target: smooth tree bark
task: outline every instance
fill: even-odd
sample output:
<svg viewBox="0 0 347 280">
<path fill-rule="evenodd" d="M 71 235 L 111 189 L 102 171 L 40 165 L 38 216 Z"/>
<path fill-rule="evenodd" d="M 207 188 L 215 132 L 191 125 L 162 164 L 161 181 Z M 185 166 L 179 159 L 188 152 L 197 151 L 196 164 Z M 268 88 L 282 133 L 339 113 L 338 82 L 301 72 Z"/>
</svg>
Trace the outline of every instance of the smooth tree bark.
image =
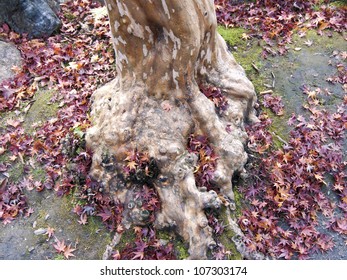
<svg viewBox="0 0 347 280">
<path fill-rule="evenodd" d="M 245 121 L 256 121 L 253 108 L 256 101 L 254 87 L 228 50 L 226 43 L 218 33 L 213 0 L 106 0 L 116 58 L 117 78 L 96 91 L 93 96 L 92 117 L 93 125 L 87 133 L 87 143 L 93 152 L 92 176 L 101 183 L 124 205 L 123 225 L 128 228 L 132 225 L 146 224 L 146 218 L 132 205 L 138 184 L 125 180 L 123 173 L 124 160 L 129 157 L 129 151 L 141 151 L 150 157 L 158 172 L 158 176 L 151 176 L 151 186 L 158 192 L 161 202 L 161 209 L 156 213 L 155 228 L 171 227 L 189 243 L 190 259 L 205 259 L 207 250 L 215 245 L 205 212 L 207 208 L 219 209 L 223 202 L 234 210 L 234 197 L 231 178 L 235 172 L 243 172 L 247 157 L 244 147 L 247 136 L 243 126 Z M 192 135 L 206 135 L 218 158 L 213 180 L 220 192 L 208 191 L 203 187 L 197 187 L 193 173 L 197 160 L 197 155 L 188 152 L 187 146 L 188 138 Z M 222 114 L 218 113 L 213 103 L 199 89 L 199 85 L 208 85 L 220 88 L 228 101 L 228 109 Z M 118 235 L 112 244 L 114 245 L 120 240 Z"/>
</svg>

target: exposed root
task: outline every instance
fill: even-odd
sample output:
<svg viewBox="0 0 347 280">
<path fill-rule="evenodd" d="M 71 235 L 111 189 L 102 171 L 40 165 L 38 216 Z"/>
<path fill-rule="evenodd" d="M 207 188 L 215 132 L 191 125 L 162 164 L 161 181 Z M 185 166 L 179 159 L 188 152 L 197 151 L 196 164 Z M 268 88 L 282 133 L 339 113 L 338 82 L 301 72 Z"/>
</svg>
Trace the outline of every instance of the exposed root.
<svg viewBox="0 0 347 280">
<path fill-rule="evenodd" d="M 92 176 L 103 184 L 108 191 L 124 204 L 123 223 L 128 228 L 132 225 L 142 225 L 152 222 L 153 213 L 142 213 L 141 207 L 131 204 L 136 198 L 137 189 L 147 182 L 126 181 L 124 174 L 124 166 L 128 151 L 135 150 L 147 153 L 150 158 L 154 159 L 160 175 L 151 179 L 148 187 L 155 189 L 161 201 L 161 210 L 155 213 L 156 218 L 154 224 L 158 228 L 171 227 L 189 243 L 190 259 L 207 259 L 207 249 L 216 245 L 204 209 L 219 209 L 221 202 L 220 197 L 224 197 L 232 210 L 235 208 L 231 179 L 235 172 L 242 172 L 247 159 L 243 146 L 247 137 L 243 125 L 246 119 L 256 120 L 252 109 L 256 99 L 253 86 L 246 77 L 243 70 L 228 51 L 225 43 L 216 31 L 216 21 L 212 1 L 166 1 L 168 7 L 164 9 L 160 1 L 149 2 L 145 5 L 140 1 L 115 1 L 107 0 L 117 60 L 118 78 L 95 92 L 92 113 L 94 126 L 87 132 L 87 143 L 93 152 Z M 187 151 L 187 141 L 191 134 L 206 135 L 218 157 L 214 178 L 214 183 L 220 193 L 197 187 L 194 176 L 197 160 L 197 156 Z M 221 115 L 217 113 L 215 106 L 206 96 L 199 91 L 198 84 L 210 83 L 221 88 L 230 105 L 228 110 Z M 134 170 L 137 162 L 127 162 Z M 114 244 L 120 241 L 117 234 Z M 141 181 L 141 173 L 136 180 Z"/>
<path fill-rule="evenodd" d="M 117 245 L 118 245 L 121 240 L 122 234 L 116 233 L 115 234 L 111 243 L 108 245 L 107 246 L 102 258 L 103 260 L 107 260 L 111 258 L 112 252 Z"/>
</svg>

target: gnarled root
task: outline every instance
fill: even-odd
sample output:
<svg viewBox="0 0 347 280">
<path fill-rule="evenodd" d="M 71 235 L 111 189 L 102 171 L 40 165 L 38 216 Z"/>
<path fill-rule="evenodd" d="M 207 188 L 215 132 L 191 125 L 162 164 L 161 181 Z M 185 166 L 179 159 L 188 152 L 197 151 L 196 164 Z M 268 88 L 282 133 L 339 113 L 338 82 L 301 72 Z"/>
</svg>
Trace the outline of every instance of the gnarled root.
<svg viewBox="0 0 347 280">
<path fill-rule="evenodd" d="M 197 156 L 187 151 L 187 140 L 192 132 L 206 134 L 211 140 L 219 156 L 215 179 L 215 184 L 220 187 L 221 193 L 230 200 L 230 204 L 233 205 L 233 195 L 231 183 L 231 178 L 234 171 L 242 168 L 247 158 L 242 145 L 243 140 L 234 135 L 243 135 L 243 131 L 235 126 L 233 134 L 227 133 L 223 124 L 215 112 L 212 102 L 196 89 L 194 98 L 178 107 L 174 106 L 169 110 L 162 106 L 162 101 L 151 98 L 142 97 L 143 93 L 141 87 L 134 87 L 131 92 L 123 92 L 117 79 L 97 91 L 94 95 L 93 115 L 98 117 L 95 121 L 95 126 L 88 131 L 87 141 L 94 152 L 92 170 L 93 177 L 104 184 L 106 189 L 124 204 L 123 224 L 127 229 L 132 225 L 143 225 L 148 222 L 139 208 L 132 205 L 137 190 L 141 185 L 124 180 L 124 173 L 123 168 L 128 151 L 132 150 L 147 151 L 150 158 L 154 158 L 161 174 L 151 182 L 151 187 L 155 188 L 161 200 L 161 208 L 156 217 L 155 226 L 159 228 L 170 227 L 176 230 L 189 244 L 190 259 L 205 259 L 207 250 L 215 245 L 212 234 L 212 230 L 209 226 L 205 213 L 205 209 L 219 209 L 221 202 L 216 192 L 197 187 L 193 173 L 197 162 Z"/>
<path fill-rule="evenodd" d="M 134 150 L 145 152 L 154 160 L 159 171 L 159 176 L 151 178 L 149 185 L 157 191 L 161 201 L 161 210 L 156 214 L 155 227 L 173 227 L 189 244 L 190 259 L 205 259 L 208 248 L 214 246 L 213 236 L 204 211 L 208 208 L 219 209 L 221 202 L 219 197 L 223 196 L 224 204 L 226 200 L 231 209 L 235 208 L 231 179 L 235 172 L 242 172 L 247 159 L 243 146 L 247 137 L 243 125 L 245 119 L 256 120 L 253 109 L 256 99 L 253 86 L 227 49 L 225 42 L 216 31 L 217 24 L 212 0 L 144 1 L 106 0 L 117 61 L 117 79 L 106 85 L 95 92 L 92 113 L 94 126 L 87 131 L 87 144 L 93 152 L 93 160 L 91 173 L 93 177 L 104 184 L 106 189 L 124 204 L 123 223 L 126 227 L 149 222 L 145 215 L 132 202 L 141 183 L 131 182 L 124 180 L 124 166 L 128 151 Z M 196 186 L 194 173 L 197 157 L 187 150 L 188 138 L 193 134 L 206 136 L 218 158 L 213 180 L 216 188 L 221 193 L 208 192 L 204 186 Z M 198 84 L 211 84 L 220 88 L 229 102 L 229 109 L 222 114 L 218 114 L 212 101 L 199 91 Z"/>
</svg>

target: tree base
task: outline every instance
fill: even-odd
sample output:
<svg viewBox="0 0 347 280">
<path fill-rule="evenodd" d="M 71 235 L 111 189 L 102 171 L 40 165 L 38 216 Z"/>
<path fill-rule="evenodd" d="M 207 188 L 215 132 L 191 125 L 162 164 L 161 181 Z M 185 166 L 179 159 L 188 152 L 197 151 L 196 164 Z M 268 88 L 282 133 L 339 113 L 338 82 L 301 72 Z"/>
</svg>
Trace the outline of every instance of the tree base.
<svg viewBox="0 0 347 280">
<path fill-rule="evenodd" d="M 126 228 L 138 224 L 142 225 L 154 221 L 149 217 L 155 216 L 154 224 L 156 228 L 171 227 L 189 243 L 190 259 L 205 259 L 207 249 L 216 245 L 205 213 L 206 209 L 219 209 L 222 203 L 234 210 L 235 206 L 231 180 L 235 172 L 242 173 L 247 159 L 244 144 L 247 138 L 243 125 L 245 119 L 256 120 L 252 110 L 256 99 L 253 86 L 227 49 L 226 43 L 216 31 L 216 20 L 212 1 L 164 1 L 143 2 L 139 1 L 118 1 L 106 0 L 107 4 L 116 54 L 118 78 L 95 92 L 92 111 L 93 125 L 87 133 L 87 144 L 93 152 L 92 176 L 104 185 L 107 190 L 124 205 L 123 224 Z M 204 185 L 198 186 L 195 181 L 194 173 L 197 163 L 198 157 L 187 149 L 188 140 L 191 135 L 205 135 L 218 158 L 211 180 L 217 191 L 208 190 Z M 151 215 L 132 203 L 138 195 L 138 189 L 145 185 L 154 189 L 161 201 L 161 209 Z M 213 102 L 200 92 L 198 84 L 218 87 L 225 96 L 228 106 L 224 112 L 218 111 Z M 137 153 L 141 154 L 147 160 L 139 161 Z"/>
</svg>

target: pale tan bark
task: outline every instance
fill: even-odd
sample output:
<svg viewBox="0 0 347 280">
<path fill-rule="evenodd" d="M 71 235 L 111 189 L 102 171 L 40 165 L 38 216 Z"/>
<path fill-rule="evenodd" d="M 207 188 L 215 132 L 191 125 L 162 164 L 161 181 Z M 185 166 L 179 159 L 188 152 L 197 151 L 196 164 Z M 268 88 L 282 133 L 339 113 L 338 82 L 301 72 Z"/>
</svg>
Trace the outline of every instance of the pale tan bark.
<svg viewBox="0 0 347 280">
<path fill-rule="evenodd" d="M 162 208 L 155 222 L 156 227 L 174 227 L 177 231 L 190 245 L 190 259 L 205 259 L 207 247 L 215 244 L 203 210 L 207 208 L 219 208 L 221 203 L 219 196 L 227 197 L 232 208 L 234 199 L 231 181 L 234 172 L 242 172 L 247 159 L 243 146 L 247 136 L 243 127 L 244 119 L 254 120 L 253 107 L 256 99 L 253 85 L 246 77 L 243 69 L 236 62 L 223 39 L 216 31 L 216 19 L 212 0 L 106 0 L 116 57 L 117 78 L 95 92 L 92 112 L 93 126 L 87 133 L 87 143 L 94 152 L 92 170 L 92 175 L 101 182 L 122 202 L 126 204 L 132 199 L 134 188 L 121 186 L 119 175 L 126 151 L 133 149 L 149 153 L 156 161 L 160 170 L 160 175 L 154 184 L 162 203 Z M 215 173 L 215 181 L 221 190 L 220 194 L 199 190 L 196 186 L 193 172 L 197 157 L 187 151 L 187 139 L 192 133 L 206 135 L 219 157 L 217 169 Z M 224 114 L 218 115 L 212 102 L 201 93 L 197 85 L 202 83 L 211 84 L 220 88 L 227 97 L 230 106 Z M 125 211 L 123 220 L 125 225 L 144 223 L 133 213 L 134 209 Z M 102 164 L 105 155 L 113 159 L 114 168 L 110 171 Z M 231 127 L 231 133 L 226 131 L 227 125 Z"/>
</svg>

